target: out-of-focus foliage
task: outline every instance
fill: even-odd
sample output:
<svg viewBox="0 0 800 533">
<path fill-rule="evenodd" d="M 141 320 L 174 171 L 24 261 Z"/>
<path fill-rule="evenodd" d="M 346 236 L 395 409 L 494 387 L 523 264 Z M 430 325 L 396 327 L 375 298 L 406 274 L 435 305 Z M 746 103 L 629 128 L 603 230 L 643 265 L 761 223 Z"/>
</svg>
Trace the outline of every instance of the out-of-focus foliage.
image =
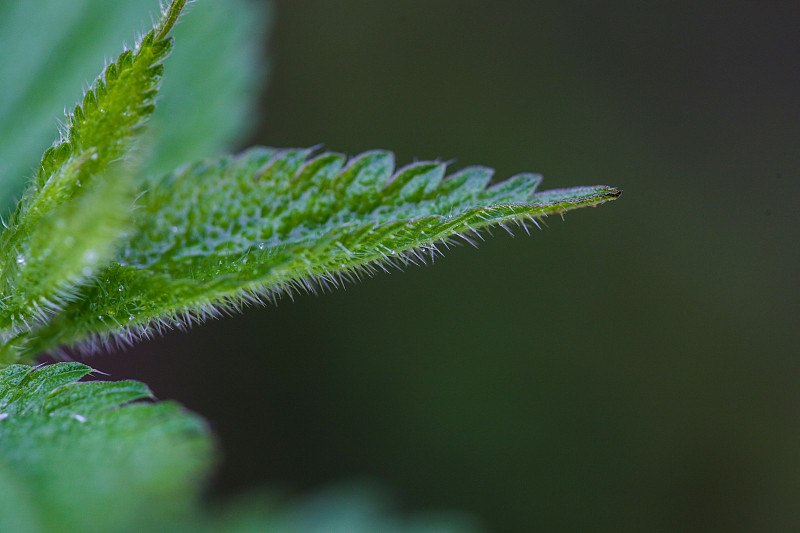
<svg viewBox="0 0 800 533">
<path fill-rule="evenodd" d="M 34 369 L 16 364 L 0 371 L 0 530 L 11 532 L 87 532 L 152 531 L 158 524 L 177 519 L 193 509 L 210 458 L 211 446 L 205 422 L 171 402 L 143 403 L 134 401 L 152 397 L 147 387 L 137 381 L 75 383 L 92 369 L 79 363 L 60 363 Z"/>
<path fill-rule="evenodd" d="M 245 496 L 212 513 L 201 511 L 200 491 L 211 464 L 212 445 L 205 422 L 171 402 L 141 402 L 153 397 L 146 386 L 138 382 L 77 382 L 93 370 L 80 363 L 59 363 L 36 368 L 15 364 L 0 371 L 0 531 L 19 533 L 115 533 L 151 531 L 242 533 L 269 531 L 273 533 L 469 533 L 477 530 L 473 522 L 460 515 L 445 512 L 396 517 L 380 488 L 365 484 L 336 487 L 296 501 L 287 501 L 268 494 Z"/>
<path fill-rule="evenodd" d="M 131 49 L 135 40 L 134 31 L 146 32 L 158 7 L 158 1 L 44 0 L 33 2 L 5 0 L 0 3 L 0 46 L 5 58 L 0 64 L 0 157 L 0 213 L 7 213 L 21 195 L 24 182 L 35 175 L 42 152 L 57 139 L 55 131 L 65 109 L 71 109 L 82 97 L 80 87 L 96 77 L 123 42 Z M 182 44 L 165 63 L 171 74 L 163 85 L 154 117 L 148 124 L 149 134 L 141 150 L 144 161 L 138 162 L 152 172 L 167 172 L 182 162 L 233 148 L 252 125 L 247 116 L 266 74 L 262 49 L 270 17 L 263 4 L 240 0 L 204 0 L 189 6 L 191 22 L 177 26 L 173 33 Z"/>
<path fill-rule="evenodd" d="M 244 496 L 233 502 L 220 515 L 217 522 L 220 533 L 261 533 L 265 531 L 280 533 L 474 533 L 482 530 L 473 519 L 457 513 L 437 512 L 399 515 L 394 509 L 392 500 L 383 488 L 372 483 L 353 483 L 336 485 L 302 498 L 287 501 L 270 494 L 255 494 Z"/>
</svg>

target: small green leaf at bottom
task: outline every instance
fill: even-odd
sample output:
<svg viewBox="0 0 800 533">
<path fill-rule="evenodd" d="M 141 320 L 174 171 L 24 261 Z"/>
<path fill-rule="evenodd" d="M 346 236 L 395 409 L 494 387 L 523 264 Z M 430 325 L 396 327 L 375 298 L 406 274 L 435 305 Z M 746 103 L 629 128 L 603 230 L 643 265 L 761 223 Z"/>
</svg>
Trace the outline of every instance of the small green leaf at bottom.
<svg viewBox="0 0 800 533">
<path fill-rule="evenodd" d="M 0 370 L 0 531 L 63 533 L 152 531 L 154 527 L 191 515 L 196 509 L 199 481 L 204 477 L 210 461 L 212 448 L 206 424 L 174 403 L 131 402 L 152 397 L 147 387 L 137 382 L 75 382 L 92 371 L 89 367 L 76 363 L 59 363 L 37 368 L 15 365 Z"/>
</svg>

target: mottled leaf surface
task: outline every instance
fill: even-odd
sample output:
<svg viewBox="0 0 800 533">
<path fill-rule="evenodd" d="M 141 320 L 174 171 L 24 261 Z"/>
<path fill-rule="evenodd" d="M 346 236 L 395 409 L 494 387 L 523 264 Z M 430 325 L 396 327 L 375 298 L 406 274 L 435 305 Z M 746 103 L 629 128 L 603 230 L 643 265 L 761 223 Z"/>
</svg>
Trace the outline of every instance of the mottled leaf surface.
<svg viewBox="0 0 800 533">
<path fill-rule="evenodd" d="M 150 324 L 172 327 L 230 306 L 298 289 L 314 290 L 317 286 L 334 286 L 347 279 L 395 265 L 424 261 L 440 253 L 457 234 L 471 242 L 479 229 L 500 224 L 538 224 L 538 219 L 581 207 L 597 205 L 617 197 L 620 191 L 606 186 L 584 187 L 536 192 L 540 177 L 525 173 L 490 186 L 491 169 L 472 166 L 445 178 L 445 164 L 433 162 L 416 163 L 395 171 L 392 153 L 377 151 L 365 153 L 348 161 L 344 156 L 327 152 L 312 158 L 310 150 L 279 150 L 257 147 L 241 155 L 188 165 L 156 182 L 138 199 L 130 237 L 122 244 L 117 258 L 48 324 L 36 332 L 25 349 L 29 356 L 55 346 L 77 342 L 89 334 L 135 336 L 146 332 Z"/>
</svg>

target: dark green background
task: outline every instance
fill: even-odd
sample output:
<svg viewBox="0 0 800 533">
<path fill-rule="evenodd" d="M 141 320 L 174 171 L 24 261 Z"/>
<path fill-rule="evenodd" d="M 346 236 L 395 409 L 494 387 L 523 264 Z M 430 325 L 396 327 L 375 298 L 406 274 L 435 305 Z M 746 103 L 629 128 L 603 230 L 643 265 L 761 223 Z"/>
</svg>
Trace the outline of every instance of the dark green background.
<svg viewBox="0 0 800 533">
<path fill-rule="evenodd" d="M 174 398 L 212 420 L 225 456 L 214 485 L 218 495 L 264 484 L 301 492 L 343 479 L 366 477 L 388 484 L 408 509 L 453 508 L 474 512 L 491 531 L 795 531 L 800 523 L 800 385 L 798 201 L 800 190 L 800 8 L 794 2 L 471 1 L 278 1 L 270 47 L 274 69 L 251 144 L 323 147 L 351 154 L 374 148 L 394 149 L 399 165 L 427 157 L 495 167 L 499 179 L 524 170 L 543 173 L 545 188 L 601 183 L 621 187 L 625 194 L 612 204 L 547 220 L 550 228 L 512 239 L 501 230 L 479 248 L 454 248 L 433 266 L 380 276 L 326 295 L 302 297 L 137 346 L 129 355 L 99 356 L 89 362 L 117 378 L 142 378 L 163 398 Z"/>
</svg>

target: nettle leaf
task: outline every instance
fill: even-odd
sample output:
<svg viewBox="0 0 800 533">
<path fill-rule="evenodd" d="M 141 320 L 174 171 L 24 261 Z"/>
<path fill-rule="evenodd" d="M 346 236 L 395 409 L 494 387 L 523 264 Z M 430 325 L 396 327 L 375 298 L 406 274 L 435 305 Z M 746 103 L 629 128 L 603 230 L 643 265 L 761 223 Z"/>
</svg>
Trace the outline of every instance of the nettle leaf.
<svg viewBox="0 0 800 533">
<path fill-rule="evenodd" d="M 84 95 L 83 100 L 67 117 L 62 140 L 44 153 L 32 185 L 28 190 L 11 220 L 12 225 L 35 224 L 43 214 L 74 194 L 77 190 L 97 176 L 113 162 L 125 156 L 131 148 L 131 141 L 155 109 L 155 98 L 163 72 L 162 62 L 172 49 L 173 41 L 167 36 L 176 21 L 184 2 L 176 2 L 166 10 L 159 25 L 144 36 L 134 49 L 123 52 L 115 62 L 109 64 L 101 75 Z"/>
<path fill-rule="evenodd" d="M 3 343 L 0 349 L 0 364 L 18 360 L 17 344 L 27 333 L 46 320 L 76 294 L 76 288 L 109 261 L 114 241 L 119 239 L 131 216 L 133 186 L 130 170 L 118 162 L 129 152 L 134 138 L 154 109 L 154 100 L 163 69 L 162 62 L 172 48 L 172 39 L 167 36 L 186 2 L 177 0 L 165 9 L 157 26 L 143 37 L 135 49 L 123 52 L 115 63 L 110 63 L 84 96 L 83 101 L 67 117 L 61 140 L 44 153 L 36 175 L 0 237 L 0 286 L 3 296 L 0 300 L 0 327 Z"/>
<path fill-rule="evenodd" d="M 445 164 L 433 162 L 416 163 L 395 171 L 392 153 L 375 150 L 349 160 L 340 154 L 326 153 L 311 158 L 311 150 L 279 150 L 257 147 L 241 155 L 189 165 L 157 181 L 138 199 L 130 235 L 109 267 L 81 289 L 79 295 L 28 340 L 25 357 L 31 357 L 40 351 L 80 341 L 91 335 L 126 340 L 149 332 L 149 327 L 175 327 L 248 302 L 274 299 L 280 293 L 334 286 L 365 273 L 432 259 L 457 236 L 470 243 L 482 227 L 538 224 L 543 217 L 616 199 L 620 191 L 607 186 L 583 187 L 536 192 L 541 177 L 525 173 L 490 186 L 491 169 L 472 166 L 445 178 Z"/>
<path fill-rule="evenodd" d="M 379 487 L 363 483 L 335 486 L 297 501 L 278 500 L 274 493 L 253 493 L 208 512 L 200 494 L 211 463 L 213 448 L 206 423 L 171 402 L 153 403 L 147 386 L 135 381 L 105 382 L 78 382 L 93 370 L 80 363 L 58 363 L 36 368 L 15 364 L 0 371 L 0 531 L 19 533 L 107 533 L 151 531 L 226 532 L 270 531 L 277 533 L 344 531 L 351 532 L 443 532 L 464 533 L 478 531 L 473 522 L 461 514 L 437 512 L 404 516 L 396 513 L 386 493 Z"/>
<path fill-rule="evenodd" d="M 100 0 L 67 1 L 63 0 L 1 0 L 0 5 L 0 46 L 4 59 L 0 64 L 0 191 L 0 212 L 4 217 L 13 206 L 10 199 L 21 194 L 25 178 L 35 171 L 42 152 L 53 142 L 53 129 L 67 102 L 75 102 L 78 87 L 95 77 L 104 66 L 104 60 L 124 42 L 132 44 L 132 32 L 150 25 L 159 0 L 116 1 Z M 183 162 L 232 149 L 253 124 L 246 119 L 264 79 L 263 41 L 270 18 L 264 4 L 241 0 L 203 0 L 192 5 L 185 24 L 177 24 L 172 33 L 181 46 L 163 63 L 170 74 L 159 91 L 158 107 L 149 122 L 146 149 L 141 151 L 142 168 L 160 173 L 171 170 Z"/>
<path fill-rule="evenodd" d="M 195 510 L 199 484 L 210 462 L 212 448 L 206 423 L 171 402 L 154 403 L 137 401 L 152 398 L 146 385 L 133 381 L 111 382 L 76 382 L 91 372 L 91 368 L 77 363 L 59 363 L 38 368 L 16 365 L 0 370 L 0 531 L 71 532 L 151 531 L 151 527 L 182 518 Z"/>
</svg>

